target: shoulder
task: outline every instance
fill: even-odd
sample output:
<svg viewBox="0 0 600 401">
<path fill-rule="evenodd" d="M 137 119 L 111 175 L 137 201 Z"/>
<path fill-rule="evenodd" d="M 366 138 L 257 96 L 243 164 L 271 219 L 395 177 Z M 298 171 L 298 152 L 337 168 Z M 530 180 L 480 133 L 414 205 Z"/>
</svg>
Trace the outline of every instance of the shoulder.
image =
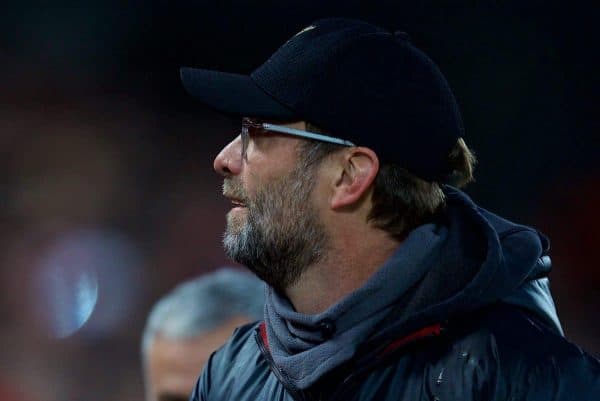
<svg viewBox="0 0 600 401">
<path fill-rule="evenodd" d="M 461 365 L 463 373 L 470 377 L 479 379 L 476 384 L 483 386 L 492 399 L 501 399 L 508 396 L 518 399 L 540 400 L 545 399 L 568 400 L 572 399 L 587 400 L 592 395 L 600 397 L 600 362 L 537 319 L 536 317 L 514 306 L 499 304 L 457 323 L 450 335 L 453 339 L 453 349 L 457 363 Z"/>
<path fill-rule="evenodd" d="M 225 363 L 246 355 L 243 351 L 249 347 L 249 345 L 254 344 L 254 335 L 260 322 L 253 322 L 236 328 L 228 341 L 215 352 L 214 359 L 220 362 Z"/>
<path fill-rule="evenodd" d="M 255 337 L 259 322 L 255 322 L 240 327 L 235 330 L 229 340 L 216 351 L 212 355 L 206 369 L 206 373 L 210 375 L 211 379 L 216 380 L 221 383 L 228 376 L 235 376 L 240 375 L 241 371 L 246 370 L 251 366 L 255 366 L 261 364 L 263 359 L 257 344 Z"/>
<path fill-rule="evenodd" d="M 534 363 L 552 358 L 564 359 L 579 358 L 585 358 L 589 357 L 583 350 L 549 327 L 536 316 L 525 310 L 515 306 L 499 303 L 484 310 L 466 319 L 472 319 L 472 324 L 463 324 L 467 330 L 471 330 L 470 337 L 475 338 L 486 339 L 499 352 L 507 352 L 519 358 L 526 359 Z"/>
<path fill-rule="evenodd" d="M 225 400 L 234 399 L 241 400 L 260 399 L 259 394 L 268 382 L 272 381 L 269 367 L 258 346 L 256 338 L 259 322 L 255 322 L 237 328 L 227 342 L 212 354 L 197 384 L 191 400 Z"/>
</svg>

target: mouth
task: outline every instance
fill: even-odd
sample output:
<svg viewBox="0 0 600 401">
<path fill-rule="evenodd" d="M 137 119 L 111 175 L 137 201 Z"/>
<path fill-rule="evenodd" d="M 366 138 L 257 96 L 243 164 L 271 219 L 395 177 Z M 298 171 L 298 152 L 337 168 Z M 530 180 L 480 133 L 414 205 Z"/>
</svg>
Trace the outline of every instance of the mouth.
<svg viewBox="0 0 600 401">
<path fill-rule="evenodd" d="M 230 201 L 233 207 L 233 209 L 244 208 L 246 208 L 246 203 L 242 200 L 240 199 L 227 196 L 226 196 Z"/>
<path fill-rule="evenodd" d="M 246 207 L 245 203 L 236 200 L 232 200 L 231 202 L 234 208 L 244 208 Z"/>
</svg>

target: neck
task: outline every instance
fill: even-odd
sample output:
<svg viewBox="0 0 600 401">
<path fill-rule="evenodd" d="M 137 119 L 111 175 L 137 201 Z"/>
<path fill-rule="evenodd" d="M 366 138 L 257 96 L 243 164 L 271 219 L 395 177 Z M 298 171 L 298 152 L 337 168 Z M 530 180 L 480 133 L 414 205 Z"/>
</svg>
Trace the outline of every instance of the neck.
<svg viewBox="0 0 600 401">
<path fill-rule="evenodd" d="M 361 286 L 371 277 L 396 250 L 401 243 L 382 231 L 378 230 L 369 234 L 352 238 L 344 237 L 338 241 L 320 262 L 307 268 L 298 281 L 286 290 L 286 294 L 298 312 L 305 314 L 316 314 L 324 311 Z"/>
</svg>

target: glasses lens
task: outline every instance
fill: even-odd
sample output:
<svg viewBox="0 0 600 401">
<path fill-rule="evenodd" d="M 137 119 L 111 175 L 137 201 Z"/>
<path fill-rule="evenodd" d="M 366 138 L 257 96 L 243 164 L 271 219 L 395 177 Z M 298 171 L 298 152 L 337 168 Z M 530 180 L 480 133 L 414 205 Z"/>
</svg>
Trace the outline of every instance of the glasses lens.
<svg viewBox="0 0 600 401">
<path fill-rule="evenodd" d="M 249 134 L 248 127 L 243 121 L 240 136 L 241 136 L 242 146 L 242 156 L 245 160 L 248 146 L 249 138 Z"/>
<path fill-rule="evenodd" d="M 249 145 L 250 137 L 259 133 L 262 129 L 262 124 L 254 121 L 248 118 L 243 118 L 242 123 L 242 128 L 240 134 L 242 142 L 242 155 L 245 159 L 247 151 Z"/>
</svg>

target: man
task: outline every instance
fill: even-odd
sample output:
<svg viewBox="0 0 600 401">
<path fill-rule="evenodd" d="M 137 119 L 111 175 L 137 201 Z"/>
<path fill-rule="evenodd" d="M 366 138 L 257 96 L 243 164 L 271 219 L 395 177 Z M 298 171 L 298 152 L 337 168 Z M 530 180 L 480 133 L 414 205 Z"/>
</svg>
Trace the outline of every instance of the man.
<svg viewBox="0 0 600 401">
<path fill-rule="evenodd" d="M 243 117 L 241 134 L 228 144 L 215 159 L 214 169 L 224 177 L 223 193 L 234 205 L 228 214 L 224 245 L 229 256 L 245 265 L 268 284 L 264 323 L 242 327 L 209 361 L 190 399 L 216 401 L 277 400 L 600 400 L 600 363 L 564 339 L 548 286 L 548 240 L 536 230 L 510 222 L 483 209 L 457 188 L 472 180 L 474 158 L 464 141 L 460 113 L 447 82 L 432 61 L 410 43 L 405 33 L 391 33 L 362 21 L 331 19 L 316 22 L 293 37 L 249 76 L 186 68 L 181 70 L 184 87 L 202 102 L 222 112 Z"/>
<path fill-rule="evenodd" d="M 158 301 L 149 314 L 142 341 L 142 358 L 147 401 L 175 401 L 188 399 L 198 375 L 211 353 L 224 343 L 236 327 L 261 318 L 264 304 L 264 285 L 249 273 L 229 268 L 222 268 L 214 272 L 188 281 L 178 286 Z"/>
</svg>

